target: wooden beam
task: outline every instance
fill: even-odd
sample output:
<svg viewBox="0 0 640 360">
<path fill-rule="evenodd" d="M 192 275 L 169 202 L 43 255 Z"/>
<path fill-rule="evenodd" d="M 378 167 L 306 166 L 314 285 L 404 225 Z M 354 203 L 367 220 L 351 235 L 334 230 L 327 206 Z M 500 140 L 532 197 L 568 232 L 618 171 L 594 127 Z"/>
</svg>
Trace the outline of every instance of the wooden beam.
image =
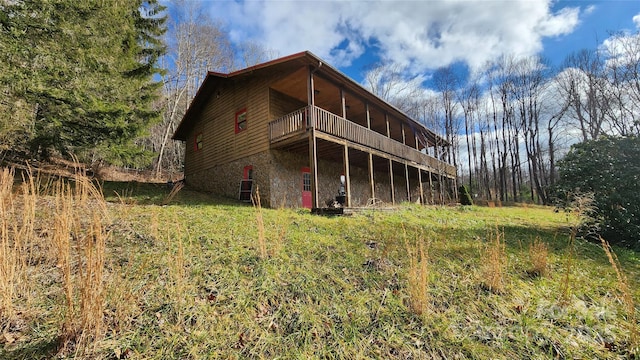
<svg viewBox="0 0 640 360">
<path fill-rule="evenodd" d="M 393 205 L 395 205 L 395 191 L 394 182 L 393 165 L 393 161 L 390 159 L 388 160 L 389 164 L 390 181 L 391 195 L 391 200 Z"/>
<path fill-rule="evenodd" d="M 375 200 L 375 191 L 374 176 L 373 161 L 373 157 L 372 153 L 368 153 L 369 174 L 371 191 L 371 198 Z"/>
<path fill-rule="evenodd" d="M 310 124 L 309 139 L 309 159 L 311 174 L 312 205 L 312 208 L 319 208 L 318 189 L 318 183 L 317 150 L 317 143 L 315 127 L 315 122 L 313 118 L 314 111 L 309 111 L 307 117 L 309 122 L 308 127 Z M 315 103 L 314 78 L 314 70 L 310 66 L 308 69 L 308 102 L 312 107 Z"/>
<path fill-rule="evenodd" d="M 312 204 L 313 204 L 312 208 L 319 208 L 318 189 L 317 156 L 317 140 L 315 134 L 315 130 L 311 127 L 309 135 L 309 159 L 311 175 Z"/>
<path fill-rule="evenodd" d="M 406 137 L 404 123 L 401 123 L 402 139 L 403 144 L 406 145 Z"/>
<path fill-rule="evenodd" d="M 411 201 L 410 189 L 410 185 L 408 169 L 408 165 L 406 162 L 404 163 L 405 169 L 406 189 L 407 193 L 407 201 Z M 404 135 L 404 132 L 403 133 Z"/>
<path fill-rule="evenodd" d="M 422 180 L 422 172 L 418 167 L 417 171 L 418 170 L 419 187 L 420 195 L 420 203 L 423 204 L 425 203 L 424 198 L 424 194 Z"/>
<path fill-rule="evenodd" d="M 430 200 L 430 204 L 433 204 L 434 202 L 433 186 L 432 181 L 432 173 L 428 171 L 427 172 L 429 176 L 429 186 Z"/>
<path fill-rule="evenodd" d="M 314 69 L 310 66 L 308 69 L 307 89 L 308 91 L 308 105 L 315 105 L 315 97 L 314 80 L 313 75 Z"/>
<path fill-rule="evenodd" d="M 386 132 L 388 138 L 390 138 L 390 125 L 388 115 L 385 111 Z"/>
<path fill-rule="evenodd" d="M 348 147 L 345 143 L 344 148 L 344 165 L 345 169 L 344 169 L 346 184 L 345 183 L 346 191 L 346 205 L 347 207 L 351 207 L 351 192 L 350 173 L 349 152 Z"/>
<path fill-rule="evenodd" d="M 343 88 L 340 88 L 341 105 L 342 117 L 345 119 L 347 119 L 346 108 L 346 102 L 344 90 Z"/>
<path fill-rule="evenodd" d="M 371 123 L 370 116 L 369 107 L 368 103 L 365 103 L 365 109 L 366 115 L 367 127 L 370 131 L 371 129 Z"/>
</svg>

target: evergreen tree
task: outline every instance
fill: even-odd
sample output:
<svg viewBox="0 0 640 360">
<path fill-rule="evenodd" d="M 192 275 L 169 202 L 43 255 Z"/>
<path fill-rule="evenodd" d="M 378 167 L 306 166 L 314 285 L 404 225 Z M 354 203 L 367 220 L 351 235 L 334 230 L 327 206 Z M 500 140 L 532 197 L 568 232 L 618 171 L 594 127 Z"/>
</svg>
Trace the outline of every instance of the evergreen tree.
<svg viewBox="0 0 640 360">
<path fill-rule="evenodd" d="M 7 71 L 0 76 L 2 88 L 9 95 L 12 104 L 18 102 L 26 104 L 30 112 L 21 119 L 26 138 L 19 142 L 41 156 L 48 157 L 53 150 L 65 155 L 74 154 L 88 160 L 103 159 L 115 164 L 140 164 L 150 159 L 132 142 L 160 117 L 150 106 L 161 84 L 153 79 L 154 74 L 161 72 L 156 67 L 157 59 L 165 52 L 162 40 L 165 18 L 162 14 L 163 8 L 155 1 L 126 1 L 24 0 L 1 5 L 0 25 L 3 48 L 2 61 Z"/>
</svg>

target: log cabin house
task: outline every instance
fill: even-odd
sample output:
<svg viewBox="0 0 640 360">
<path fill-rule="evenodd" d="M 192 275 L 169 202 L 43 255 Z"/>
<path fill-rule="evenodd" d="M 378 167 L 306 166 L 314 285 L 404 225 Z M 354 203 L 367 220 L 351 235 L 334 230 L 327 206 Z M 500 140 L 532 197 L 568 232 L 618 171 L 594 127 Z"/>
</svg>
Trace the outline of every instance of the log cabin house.
<svg viewBox="0 0 640 360">
<path fill-rule="evenodd" d="M 449 145 L 443 138 L 370 92 L 310 52 L 302 52 L 227 74 L 209 72 L 172 138 L 186 142 L 184 173 L 186 184 L 194 188 L 245 200 L 258 188 L 262 204 L 273 207 L 302 207 L 320 209 L 330 204 L 336 207 L 336 201 L 346 207 L 360 207 L 382 202 L 388 204 L 409 201 L 428 204 L 445 202 L 455 197 L 456 168 L 442 160 Z"/>
</svg>

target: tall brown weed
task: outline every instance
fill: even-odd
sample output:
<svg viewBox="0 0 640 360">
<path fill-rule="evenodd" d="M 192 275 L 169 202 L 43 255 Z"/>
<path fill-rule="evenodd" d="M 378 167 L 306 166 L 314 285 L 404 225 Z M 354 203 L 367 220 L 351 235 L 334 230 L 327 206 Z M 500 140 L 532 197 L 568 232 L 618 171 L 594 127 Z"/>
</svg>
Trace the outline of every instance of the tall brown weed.
<svg viewBox="0 0 640 360">
<path fill-rule="evenodd" d="M 422 233 L 416 234 L 416 239 L 414 244 L 410 244 L 406 236 L 405 230 L 405 245 L 409 260 L 409 266 L 407 278 L 408 282 L 408 286 L 409 304 L 412 311 L 416 314 L 421 316 L 426 314 L 430 311 L 429 282 L 429 252 L 430 242 L 426 241 Z"/>
<path fill-rule="evenodd" d="M 482 267 L 482 281 L 484 286 L 494 293 L 502 293 L 504 290 L 505 274 L 507 262 L 506 249 L 504 239 L 504 232 L 501 231 L 497 228 L 489 233 L 489 238 L 484 250 L 481 255 Z"/>
<path fill-rule="evenodd" d="M 634 356 L 640 354 L 640 338 L 639 329 L 636 321 L 635 306 L 631 288 L 628 279 L 622 270 L 620 263 L 617 256 L 613 251 L 609 243 L 605 239 L 600 236 L 599 238 L 603 249 L 608 259 L 616 274 L 618 284 L 618 288 L 621 294 L 625 312 L 627 316 L 627 326 L 629 327 L 630 341 L 630 351 Z"/>
</svg>

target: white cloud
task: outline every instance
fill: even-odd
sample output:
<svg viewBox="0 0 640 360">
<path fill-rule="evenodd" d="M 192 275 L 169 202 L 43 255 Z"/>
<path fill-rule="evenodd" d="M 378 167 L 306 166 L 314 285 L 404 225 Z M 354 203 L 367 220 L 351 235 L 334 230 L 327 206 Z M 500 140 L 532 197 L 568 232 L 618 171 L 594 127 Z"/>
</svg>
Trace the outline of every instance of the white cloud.
<svg viewBox="0 0 640 360">
<path fill-rule="evenodd" d="M 632 19 L 636 27 L 636 28 L 640 29 L 640 13 L 636 15 L 632 18 Z"/>
<path fill-rule="evenodd" d="M 506 53 L 518 55 L 532 55 L 542 50 L 542 39 L 570 33 L 579 22 L 579 9 L 566 7 L 556 12 L 551 11 L 552 0 L 534 1 L 528 0 L 510 1 L 288 1 L 251 0 L 238 2 L 211 2 L 213 15 L 226 21 L 231 31 L 232 39 L 238 41 L 249 39 L 259 42 L 283 55 L 310 50 L 338 67 L 345 66 L 363 54 L 367 47 L 373 46 L 382 59 L 420 68 L 435 68 L 459 61 L 467 62 L 472 68 L 479 67 L 487 61 Z"/>
</svg>

